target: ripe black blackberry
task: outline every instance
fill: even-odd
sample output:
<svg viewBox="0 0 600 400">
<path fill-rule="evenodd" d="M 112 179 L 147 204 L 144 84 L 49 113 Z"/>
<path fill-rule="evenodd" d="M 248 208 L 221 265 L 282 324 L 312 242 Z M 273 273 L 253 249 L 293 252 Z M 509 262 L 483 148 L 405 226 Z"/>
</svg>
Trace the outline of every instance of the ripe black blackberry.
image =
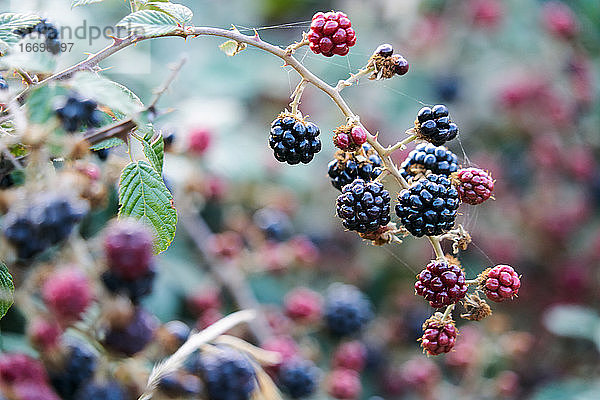
<svg viewBox="0 0 600 400">
<path fill-rule="evenodd" d="M 345 228 L 359 232 L 359 233 L 372 232 L 383 226 L 387 225 L 390 221 L 390 196 L 388 191 L 384 189 L 383 185 L 378 182 L 366 182 L 362 179 L 356 179 L 352 183 L 347 185 L 343 188 L 342 193 L 337 199 L 336 204 L 336 212 L 338 217 L 342 218 L 342 222 Z"/>
<path fill-rule="evenodd" d="M 125 327 L 111 327 L 106 333 L 103 343 L 107 349 L 130 357 L 143 350 L 153 339 L 155 330 L 159 327 L 156 317 L 148 312 L 141 308 L 137 307 L 131 321 Z"/>
<path fill-rule="evenodd" d="M 4 220 L 4 233 L 7 239 L 15 248 L 20 259 L 30 259 L 53 245 L 58 244 L 69 236 L 75 225 L 85 214 L 85 208 L 62 197 L 45 196 L 36 200 L 33 205 L 22 211 L 9 211 Z"/>
<path fill-rule="evenodd" d="M 24 28 L 20 28 L 13 31 L 13 33 L 17 34 L 23 38 L 33 33 L 36 33 L 41 36 L 45 36 L 45 43 L 47 51 L 48 51 L 55 55 L 60 52 L 61 43 L 59 39 L 59 31 L 54 24 L 50 23 L 46 19 L 42 19 L 37 25 Z"/>
<path fill-rule="evenodd" d="M 325 299 L 324 312 L 324 317 L 328 330 L 333 334 L 337 336 L 345 336 L 354 334 L 360 332 L 365 325 L 372 319 L 373 315 L 372 306 L 369 300 L 359 289 L 354 286 L 350 285 L 335 283 L 328 288 Z"/>
<path fill-rule="evenodd" d="M 409 189 L 402 190 L 398 197 L 399 202 L 396 206 L 395 210 L 403 225 L 413 236 L 420 237 L 427 235 L 440 235 L 453 227 L 459 205 L 458 191 L 451 184 L 450 179 L 442 175 L 431 174 L 414 183 Z"/>
<path fill-rule="evenodd" d="M 88 99 L 84 100 L 80 99 L 78 95 L 73 94 L 68 97 L 64 105 L 56 109 L 55 111 L 62 124 L 65 131 L 72 133 L 80 130 L 82 126 L 100 126 L 102 119 L 102 114 L 97 108 L 97 104 L 95 101 Z"/>
<path fill-rule="evenodd" d="M 423 107 L 418 113 L 415 123 L 417 133 L 421 138 L 430 142 L 437 146 L 443 145 L 444 143 L 453 139 L 458 135 L 458 126 L 450 120 L 448 110 L 445 105 L 436 105 L 433 107 Z"/>
<path fill-rule="evenodd" d="M 202 377 L 205 384 L 209 400 L 249 400 L 256 387 L 255 380 L 256 378 L 254 369 L 251 363 L 243 354 L 228 348 L 222 348 L 217 351 L 199 355 L 195 367 L 197 370 L 192 372 L 198 373 Z"/>
<path fill-rule="evenodd" d="M 62 368 L 55 368 L 50 371 L 50 380 L 52 385 L 61 398 L 65 400 L 75 399 L 75 393 L 87 382 L 92 378 L 97 366 L 98 358 L 91 346 L 79 339 L 69 338 L 66 347 L 66 356 Z"/>
<path fill-rule="evenodd" d="M 322 146 L 319 137 L 320 131 L 317 125 L 289 113 L 282 113 L 272 122 L 269 139 L 269 145 L 273 150 L 276 159 L 281 162 L 286 162 L 291 165 L 295 165 L 301 162 L 305 164 L 309 163 L 320 150 Z"/>
<path fill-rule="evenodd" d="M 320 371 L 312 361 L 298 358 L 294 358 L 284 362 L 279 369 L 277 376 L 277 382 L 283 392 L 289 395 L 291 398 L 296 399 L 311 396 L 316 391 L 319 379 Z"/>
<path fill-rule="evenodd" d="M 382 161 L 375 150 L 368 144 L 363 144 L 362 149 L 362 153 L 346 152 L 339 150 L 335 153 L 335 159 L 328 164 L 328 174 L 331 179 L 332 186 L 341 191 L 344 186 L 351 183 L 358 178 L 368 182 L 373 180 L 379 176 L 381 172 Z"/>
<path fill-rule="evenodd" d="M 138 304 L 142 298 L 152 293 L 153 285 L 156 274 L 154 265 L 152 265 L 148 271 L 141 276 L 135 279 L 126 279 L 118 275 L 113 271 L 110 270 L 103 273 L 101 279 L 104 285 L 111 293 L 123 295 L 129 298 L 133 304 Z"/>
<path fill-rule="evenodd" d="M 421 143 L 415 147 L 401 165 L 401 174 L 405 179 L 409 179 L 418 175 L 423 174 L 427 171 L 431 171 L 434 174 L 439 174 L 448 176 L 458 170 L 458 157 L 444 146 L 435 146 L 429 143 Z"/>
</svg>

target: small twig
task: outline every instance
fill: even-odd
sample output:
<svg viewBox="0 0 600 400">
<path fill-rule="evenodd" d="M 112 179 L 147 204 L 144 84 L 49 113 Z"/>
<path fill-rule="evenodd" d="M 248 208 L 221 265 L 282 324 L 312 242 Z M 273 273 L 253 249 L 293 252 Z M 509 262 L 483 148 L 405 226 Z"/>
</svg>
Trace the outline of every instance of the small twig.
<svg viewBox="0 0 600 400">
<path fill-rule="evenodd" d="M 156 90 L 155 95 L 153 99 L 146 109 L 150 110 L 154 108 L 162 95 L 166 92 L 181 70 L 183 66 L 188 60 L 187 56 L 182 56 L 179 62 L 171 67 L 172 72 L 160 87 Z"/>
<path fill-rule="evenodd" d="M 479 280 L 477 279 L 473 279 L 471 280 L 467 280 L 464 282 L 468 285 L 472 285 L 479 284 Z"/>
<path fill-rule="evenodd" d="M 17 68 L 16 71 L 28 85 L 35 85 L 35 83 L 34 81 L 28 73 L 24 70 L 20 68 Z"/>
<path fill-rule="evenodd" d="M 430 242 L 431 243 L 437 258 L 441 260 L 445 260 L 445 256 L 443 251 L 439 237 L 433 236 L 428 236 L 428 238 Z"/>
<path fill-rule="evenodd" d="M 301 98 L 304 90 L 308 82 L 306 79 L 302 78 L 302 79 L 297 86 L 291 96 L 292 100 L 290 104 L 291 109 L 291 113 L 294 115 L 297 113 Z"/>
<path fill-rule="evenodd" d="M 391 146 L 387 147 L 385 151 L 385 155 L 390 155 L 394 152 L 398 150 L 403 150 L 405 149 L 407 144 L 417 139 L 418 135 L 413 135 Z"/>
<path fill-rule="evenodd" d="M 336 86 L 335 89 L 338 93 L 342 91 L 345 87 L 347 87 L 351 86 L 360 79 L 360 77 L 367 75 L 374 71 L 374 67 L 366 67 L 361 69 L 355 74 L 351 74 L 350 78 L 349 78 L 345 80 L 340 80 Z"/>
<path fill-rule="evenodd" d="M 308 36 L 306 32 L 303 32 L 303 37 L 301 41 L 300 42 L 296 42 L 288 46 L 285 50 L 286 54 L 290 56 L 296 51 L 300 48 L 304 46 L 309 44 Z"/>
</svg>

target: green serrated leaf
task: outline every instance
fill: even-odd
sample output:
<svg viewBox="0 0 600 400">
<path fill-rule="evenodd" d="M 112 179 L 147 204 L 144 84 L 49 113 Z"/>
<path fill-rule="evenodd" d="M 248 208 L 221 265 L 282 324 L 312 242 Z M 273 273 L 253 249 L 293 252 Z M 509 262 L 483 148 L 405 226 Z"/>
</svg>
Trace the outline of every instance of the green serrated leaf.
<svg viewBox="0 0 600 400">
<path fill-rule="evenodd" d="M 108 149 L 110 148 L 119 146 L 124 144 L 125 142 L 122 140 L 118 138 L 109 138 L 94 145 L 89 148 L 92 150 L 97 150 Z"/>
<path fill-rule="evenodd" d="M 97 3 L 104 1 L 105 0 L 72 0 L 72 2 L 71 7 L 73 8 L 79 6 L 86 5 L 90 4 Z"/>
<path fill-rule="evenodd" d="M 146 156 L 151 163 L 155 170 L 160 174 L 162 174 L 163 165 L 164 159 L 164 143 L 162 135 L 158 135 L 152 142 L 145 140 L 142 141 L 143 149 Z"/>
<path fill-rule="evenodd" d="M 34 26 L 40 22 L 40 17 L 30 14 L 8 13 L 2 13 L 0 16 L 0 40 L 6 44 L 10 45 L 18 42 L 21 38 L 20 36 L 14 33 L 14 30 L 22 28 L 26 28 Z"/>
<path fill-rule="evenodd" d="M 12 306 L 14 297 L 14 285 L 12 277 L 6 265 L 2 262 L 0 262 L 0 319 L 7 313 L 8 309 Z"/>
<path fill-rule="evenodd" d="M 84 97 L 88 97 L 94 100 L 126 115 L 134 114 L 139 111 L 143 106 L 140 100 L 130 90 L 119 84 L 91 72 L 79 72 L 70 82 L 70 86 Z"/>
<path fill-rule="evenodd" d="M 137 161 L 130 164 L 122 171 L 119 188 L 119 217 L 133 217 L 146 223 L 153 228 L 155 235 L 155 252 L 159 253 L 166 250 L 174 238 L 177 221 L 177 213 L 172 204 L 173 197 L 164 183 L 160 174 L 146 161 Z"/>
<path fill-rule="evenodd" d="M 248 46 L 244 43 L 241 43 L 234 40 L 228 40 L 219 46 L 220 49 L 228 56 L 234 56 L 246 48 Z"/>
<path fill-rule="evenodd" d="M 193 12 L 187 7 L 183 5 L 166 2 L 161 2 L 153 1 L 148 3 L 143 7 L 146 9 L 160 11 L 165 13 L 177 20 L 181 25 L 191 22 L 193 16 Z"/>
<path fill-rule="evenodd" d="M 159 36 L 177 32 L 181 29 L 177 20 L 171 16 L 161 11 L 151 10 L 141 10 L 128 15 L 121 20 L 117 25 L 117 27 L 123 27 L 127 28 L 129 32 L 140 36 L 149 37 Z"/>
</svg>

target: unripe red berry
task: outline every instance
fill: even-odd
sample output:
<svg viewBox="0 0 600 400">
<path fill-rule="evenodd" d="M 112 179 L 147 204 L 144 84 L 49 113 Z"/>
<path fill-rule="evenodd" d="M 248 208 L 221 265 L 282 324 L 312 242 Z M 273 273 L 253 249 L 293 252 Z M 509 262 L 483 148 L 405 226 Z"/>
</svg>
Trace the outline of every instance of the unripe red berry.
<svg viewBox="0 0 600 400">
<path fill-rule="evenodd" d="M 49 276 L 43 286 L 42 291 L 42 297 L 46 305 L 57 318 L 65 322 L 71 322 L 79 319 L 81 315 L 91 303 L 93 297 L 91 284 L 88 279 L 82 271 L 76 268 L 71 268 L 60 269 Z"/>
<path fill-rule="evenodd" d="M 21 382 L 28 382 L 38 384 L 45 384 L 47 381 L 47 375 L 42 363 L 22 353 L 4 353 L 0 355 L 0 384 L 9 386 Z"/>
<path fill-rule="evenodd" d="M 362 127 L 358 126 L 354 126 L 351 131 L 351 136 L 352 140 L 356 146 L 362 146 L 362 144 L 366 143 L 367 139 L 367 135 L 365 130 Z"/>
<path fill-rule="evenodd" d="M 359 372 L 364 368 L 367 356 L 367 350 L 363 343 L 359 341 L 351 341 L 342 344 L 337 348 L 333 356 L 333 366 L 337 368 L 350 369 Z"/>
<path fill-rule="evenodd" d="M 53 391 L 47 383 L 25 382 L 21 382 L 14 385 L 11 390 L 15 397 L 13 398 L 20 400 L 60 400 L 59 396 Z"/>
<path fill-rule="evenodd" d="M 315 53 L 330 57 L 336 54 L 343 56 L 349 52 L 349 48 L 355 45 L 356 41 L 356 34 L 347 15 L 341 12 L 326 12 L 328 13 L 317 12 L 313 17 L 311 22 L 310 31 L 307 36 L 309 41 L 309 47 Z"/>
<path fill-rule="evenodd" d="M 491 195 L 494 189 L 494 181 L 489 173 L 479 168 L 465 168 L 467 169 L 462 169 L 457 172 L 457 190 L 461 201 L 468 204 L 477 205 L 482 203 L 491 197 Z"/>
<path fill-rule="evenodd" d="M 217 309 L 209 309 L 200 315 L 196 322 L 196 327 L 198 330 L 202 330 L 208 327 L 216 322 L 222 318 L 223 318 L 223 314 Z"/>
<path fill-rule="evenodd" d="M 281 361 L 279 365 L 298 356 L 300 351 L 296 342 L 289 336 L 281 335 L 283 336 L 274 336 L 269 338 L 263 343 L 262 347 L 263 349 L 277 353 L 281 356 Z"/>
<path fill-rule="evenodd" d="M 221 308 L 220 291 L 217 287 L 204 287 L 197 290 L 188 297 L 187 302 L 190 312 L 195 316 L 199 316 L 205 312 L 211 309 L 217 309 Z"/>
<path fill-rule="evenodd" d="M 445 320 L 443 318 L 443 314 L 438 312 L 428 319 L 427 319 L 423 325 L 423 335 L 421 338 L 421 344 L 424 350 L 430 355 L 437 355 L 450 352 L 454 347 L 458 331 L 456 328 L 453 320 L 449 318 Z"/>
<path fill-rule="evenodd" d="M 342 400 L 352 400 L 358 398 L 362 390 L 362 386 L 359 375 L 356 371 L 348 369 L 335 369 L 330 374 L 328 380 L 328 386 L 327 390 L 328 394 L 334 398 Z"/>
<path fill-rule="evenodd" d="M 505 265 L 498 265 L 492 268 L 489 268 L 482 272 L 478 278 L 480 286 L 490 300 L 497 302 L 501 302 L 516 297 L 521 285 L 520 277 L 511 266 Z"/>
<path fill-rule="evenodd" d="M 145 275 L 149 271 L 153 254 L 153 238 L 152 233 L 146 225 L 139 221 L 132 219 L 125 219 L 113 221 L 106 230 L 104 240 L 104 250 L 108 265 L 110 270 L 122 278 L 130 280 L 134 280 Z"/>
<path fill-rule="evenodd" d="M 440 380 L 440 371 L 438 366 L 431 360 L 425 357 L 418 358 L 415 358 L 408 361 L 402 365 L 401 374 L 402 381 L 409 387 L 420 392 L 427 392 Z"/>
<path fill-rule="evenodd" d="M 190 132 L 188 139 L 188 150 L 193 154 L 197 155 L 201 155 L 205 153 L 210 146 L 212 141 L 212 136 L 211 132 L 207 129 L 203 128 L 196 128 Z"/>
<path fill-rule="evenodd" d="M 575 36 L 578 32 L 579 28 L 577 20 L 575 15 L 569 6 L 564 3 L 556 1 L 552 1 L 544 4 L 542 15 L 544 24 L 547 30 L 554 35 L 560 38 L 569 39 Z"/>
<path fill-rule="evenodd" d="M 472 0 L 469 5 L 471 16 L 475 25 L 483 28 L 492 29 L 497 27 L 503 15 L 503 10 L 502 3 L 498 0 Z"/>
<path fill-rule="evenodd" d="M 417 277 L 417 281 L 415 284 L 416 293 L 424 297 L 434 309 L 454 304 L 464 297 L 467 293 L 468 287 L 465 282 L 465 274 L 459 266 L 451 264 L 444 260 L 433 260 L 427 266 Z"/>
<path fill-rule="evenodd" d="M 333 141 L 334 141 L 334 145 L 340 149 L 345 150 L 343 151 L 348 150 L 351 144 L 351 140 L 349 135 L 345 133 L 340 133 L 336 135 L 335 134 Z"/>
<path fill-rule="evenodd" d="M 322 309 L 322 298 L 318 293 L 306 288 L 301 287 L 293 290 L 287 295 L 284 301 L 284 309 L 287 316 L 296 321 L 305 322 L 312 322 L 316 321 L 321 317 Z"/>
<path fill-rule="evenodd" d="M 62 331 L 58 324 L 49 320 L 41 318 L 36 318 L 31 322 L 27 332 L 29 339 L 33 346 L 43 352 L 57 347 L 59 344 Z"/>
</svg>

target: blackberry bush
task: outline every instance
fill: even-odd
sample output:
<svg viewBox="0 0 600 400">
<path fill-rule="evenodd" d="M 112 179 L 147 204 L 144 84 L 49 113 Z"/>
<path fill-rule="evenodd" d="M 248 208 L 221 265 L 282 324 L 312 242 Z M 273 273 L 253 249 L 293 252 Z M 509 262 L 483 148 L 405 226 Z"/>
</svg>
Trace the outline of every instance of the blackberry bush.
<svg viewBox="0 0 600 400">
<path fill-rule="evenodd" d="M 361 179 L 356 179 L 350 184 L 344 187 L 341 195 L 337 198 L 336 207 L 337 216 L 340 217 L 345 228 L 362 233 L 375 231 L 381 227 L 387 225 L 390 221 L 390 196 L 388 191 L 384 189 L 383 184 L 376 182 L 366 182 Z"/>
<path fill-rule="evenodd" d="M 403 225 L 412 235 L 419 237 L 426 235 L 440 235 L 453 227 L 456 217 L 459 204 L 458 192 L 451 184 L 446 176 L 431 174 L 413 184 L 409 189 L 405 189 L 400 192 L 395 210 Z"/>
<path fill-rule="evenodd" d="M 370 145 L 364 143 L 362 147 L 363 154 L 359 154 L 352 152 L 337 151 L 335 154 L 335 159 L 328 164 L 328 174 L 331 180 L 331 184 L 337 189 L 341 191 L 343 187 L 359 178 L 367 182 L 376 179 L 381 173 L 382 162 L 380 158 Z"/>
<path fill-rule="evenodd" d="M 295 165 L 301 163 L 308 164 L 314 157 L 314 155 L 321 151 L 321 142 L 319 138 L 320 132 L 318 126 L 313 123 L 297 117 L 295 114 L 283 113 L 272 122 L 269 140 L 269 145 L 273 150 L 276 159 L 281 162 L 286 162 L 291 165 Z"/>
</svg>

